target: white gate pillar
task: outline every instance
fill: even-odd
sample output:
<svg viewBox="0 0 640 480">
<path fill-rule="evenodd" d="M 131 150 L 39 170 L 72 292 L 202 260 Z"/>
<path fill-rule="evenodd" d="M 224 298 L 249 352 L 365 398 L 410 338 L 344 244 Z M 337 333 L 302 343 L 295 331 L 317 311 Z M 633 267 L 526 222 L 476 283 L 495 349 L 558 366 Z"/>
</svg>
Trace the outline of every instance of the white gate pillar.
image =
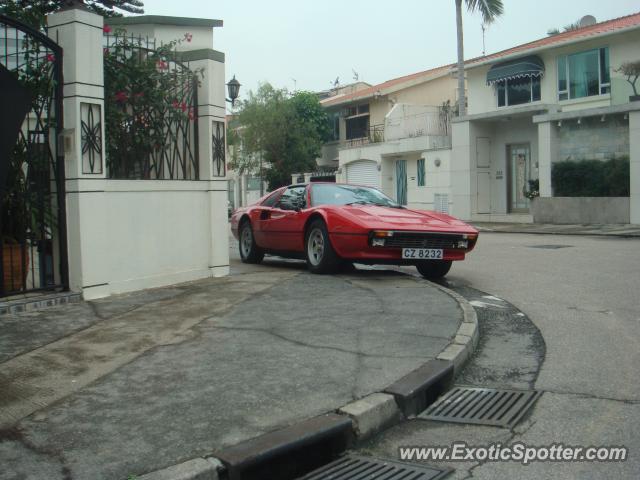
<svg viewBox="0 0 640 480">
<path fill-rule="evenodd" d="M 475 189 L 472 188 L 472 175 L 476 175 L 472 170 L 472 160 L 475 159 L 475 138 L 472 139 L 473 129 L 470 121 L 456 121 L 452 123 L 452 148 L 450 173 L 451 177 L 451 190 L 453 203 L 452 208 L 452 215 L 464 220 L 471 220 L 472 208 L 472 197 L 475 193 Z"/>
<path fill-rule="evenodd" d="M 539 191 L 541 197 L 552 197 L 552 192 L 551 171 L 553 162 L 557 159 L 557 130 L 555 125 L 551 122 L 543 122 L 538 124 L 538 157 L 539 179 Z"/>
<path fill-rule="evenodd" d="M 186 62 L 192 71 L 202 70 L 198 92 L 198 119 L 199 171 L 200 179 L 209 181 L 210 186 L 208 190 L 210 213 L 210 255 L 209 268 L 213 276 L 223 276 L 229 274 L 229 245 L 228 200 L 228 182 L 226 168 L 225 75 L 224 53 L 209 49 L 199 49 L 180 52 L 181 61 Z"/>
<path fill-rule="evenodd" d="M 107 225 L 104 192 L 104 181 L 106 177 L 104 135 L 104 86 L 102 41 L 103 37 L 103 18 L 80 5 L 48 15 L 49 36 L 63 48 L 63 93 L 64 131 L 61 143 L 64 149 L 67 202 L 67 224 L 70 288 L 76 291 L 82 291 L 85 298 L 96 298 L 107 294 L 107 256 L 103 254 L 107 246 L 105 226 Z"/>
</svg>

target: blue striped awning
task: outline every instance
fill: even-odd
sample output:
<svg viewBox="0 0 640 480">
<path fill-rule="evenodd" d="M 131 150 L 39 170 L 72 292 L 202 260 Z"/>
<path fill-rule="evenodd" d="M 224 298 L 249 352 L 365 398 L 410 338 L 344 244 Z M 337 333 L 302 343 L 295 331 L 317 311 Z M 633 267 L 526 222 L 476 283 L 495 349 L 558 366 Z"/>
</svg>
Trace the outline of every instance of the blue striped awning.
<svg viewBox="0 0 640 480">
<path fill-rule="evenodd" d="M 490 85 L 501 81 L 518 78 L 529 77 L 541 77 L 544 73 L 545 68 L 544 63 L 538 56 L 534 55 L 528 56 L 493 65 L 487 74 L 487 84 Z"/>
</svg>

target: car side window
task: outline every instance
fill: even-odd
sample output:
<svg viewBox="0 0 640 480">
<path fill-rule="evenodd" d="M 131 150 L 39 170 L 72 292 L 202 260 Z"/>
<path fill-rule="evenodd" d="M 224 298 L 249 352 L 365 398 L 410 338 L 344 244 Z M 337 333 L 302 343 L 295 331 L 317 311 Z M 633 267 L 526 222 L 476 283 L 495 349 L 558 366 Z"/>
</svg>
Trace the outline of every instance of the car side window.
<svg viewBox="0 0 640 480">
<path fill-rule="evenodd" d="M 295 187 L 290 187 L 285 190 L 277 203 L 274 207 L 284 210 L 294 210 L 297 208 L 301 209 L 306 208 L 306 186 L 297 186 Z"/>
<path fill-rule="evenodd" d="M 269 207 L 273 207 L 274 205 L 280 197 L 280 191 L 276 191 L 264 200 L 261 205 L 264 206 Z"/>
</svg>

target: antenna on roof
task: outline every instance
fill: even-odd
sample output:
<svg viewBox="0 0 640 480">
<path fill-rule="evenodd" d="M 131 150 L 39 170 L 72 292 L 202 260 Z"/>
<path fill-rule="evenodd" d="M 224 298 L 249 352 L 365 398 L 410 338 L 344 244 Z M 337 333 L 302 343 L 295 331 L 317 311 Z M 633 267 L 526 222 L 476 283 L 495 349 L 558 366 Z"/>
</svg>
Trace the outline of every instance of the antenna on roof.
<svg viewBox="0 0 640 480">
<path fill-rule="evenodd" d="M 352 68 L 354 82 L 355 81 L 357 82 L 359 78 L 359 74 Z"/>
<path fill-rule="evenodd" d="M 485 23 L 483 23 L 481 24 L 482 32 L 482 45 L 483 43 L 482 55 L 485 56 L 485 50 L 486 52 L 485 45 L 485 35 L 486 27 Z"/>
</svg>

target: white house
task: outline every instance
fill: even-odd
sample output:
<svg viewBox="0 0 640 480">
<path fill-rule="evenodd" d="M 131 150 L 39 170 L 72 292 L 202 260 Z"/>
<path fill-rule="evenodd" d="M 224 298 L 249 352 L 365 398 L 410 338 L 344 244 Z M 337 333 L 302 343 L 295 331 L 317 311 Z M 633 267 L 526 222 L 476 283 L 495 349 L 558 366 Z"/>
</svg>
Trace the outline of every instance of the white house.
<svg viewBox="0 0 640 480">
<path fill-rule="evenodd" d="M 320 166 L 338 166 L 337 181 L 376 186 L 400 202 L 414 207 L 449 211 L 448 193 L 450 189 L 448 167 L 450 155 L 452 105 L 455 104 L 456 81 L 450 74 L 450 65 L 394 79 L 372 86 L 326 98 L 320 101 L 332 119 L 334 127 L 334 136 L 332 141 L 323 146 L 322 158 L 317 161 Z"/>
</svg>

